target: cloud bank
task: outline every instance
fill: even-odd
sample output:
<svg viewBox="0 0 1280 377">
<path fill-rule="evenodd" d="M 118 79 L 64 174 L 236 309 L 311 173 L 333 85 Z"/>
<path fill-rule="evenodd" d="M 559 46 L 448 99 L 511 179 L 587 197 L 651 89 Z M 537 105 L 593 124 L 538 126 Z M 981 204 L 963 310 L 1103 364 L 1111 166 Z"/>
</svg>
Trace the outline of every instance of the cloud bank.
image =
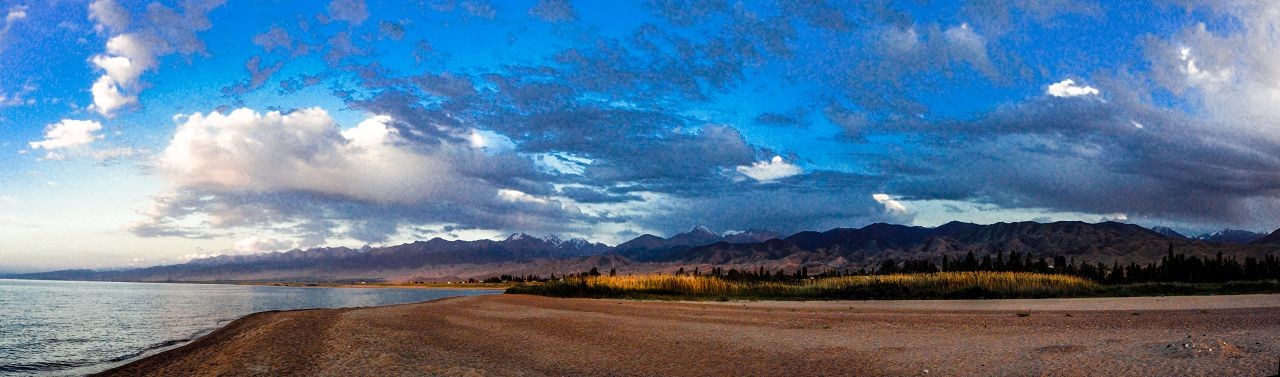
<svg viewBox="0 0 1280 377">
<path fill-rule="evenodd" d="M 1024 35 L 1048 35 L 1105 21 L 1100 4 L 1078 1 L 1029 2 L 1003 1 L 967 4 L 953 17 L 927 17 L 884 1 L 837 5 L 786 0 L 754 6 L 712 1 L 645 1 L 651 18 L 620 31 L 595 32 L 588 8 L 568 1 L 539 1 L 527 10 L 477 1 L 436 3 L 431 9 L 465 28 L 506 28 L 504 46 L 473 46 L 494 61 L 457 56 L 423 26 L 380 14 L 378 4 L 335 0 L 325 8 L 327 25 L 284 22 L 259 29 L 252 42 L 263 50 L 245 65 L 250 75 L 227 95 L 324 87 L 365 120 L 344 127 L 320 108 L 263 112 L 249 108 L 184 116 L 154 167 L 173 187 L 134 229 L 137 234 L 197 236 L 200 222 L 215 230 L 249 226 L 297 236 L 302 246 L 340 236 L 374 243 L 419 228 L 578 233 L 674 232 L 697 222 L 721 229 L 774 228 L 783 231 L 863 225 L 873 221 L 912 222 L 912 200 L 952 200 L 999 208 L 1078 213 L 1185 224 L 1271 224 L 1280 207 L 1280 111 L 1274 106 L 1280 84 L 1276 7 L 1265 3 L 1189 3 L 1189 7 L 1240 22 L 1239 28 L 1225 31 L 1192 24 L 1170 35 L 1139 35 L 1133 64 L 1077 64 L 1074 55 L 1057 62 L 1040 61 Z M 132 52 L 129 21 L 104 8 L 93 19 L 122 39 L 94 62 L 109 83 L 126 89 L 154 65 L 155 52 Z M 291 60 L 322 63 L 326 70 L 277 79 Z M 134 92 L 120 89 L 116 99 L 107 84 L 101 108 L 126 106 Z M 801 133 L 791 145 L 773 139 L 785 132 Z M 394 66 L 396 60 L 413 60 L 412 68 Z M 746 97 L 752 106 L 734 107 Z"/>
</svg>

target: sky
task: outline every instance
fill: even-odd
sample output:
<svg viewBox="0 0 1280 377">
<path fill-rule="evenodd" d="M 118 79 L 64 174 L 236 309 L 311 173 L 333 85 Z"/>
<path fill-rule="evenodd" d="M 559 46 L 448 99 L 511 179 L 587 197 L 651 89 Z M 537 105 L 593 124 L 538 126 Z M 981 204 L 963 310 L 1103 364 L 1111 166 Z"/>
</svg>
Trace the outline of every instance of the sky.
<svg viewBox="0 0 1280 377">
<path fill-rule="evenodd" d="M 178 263 L 197 257 L 324 246 L 387 245 L 437 237 L 456 239 L 501 238 L 513 232 L 580 237 L 615 244 L 647 232 L 667 236 L 701 224 L 718 231 L 766 229 L 787 233 L 884 222 L 928 226 L 958 221 L 1119 221 L 1196 233 L 1229 227 L 1264 232 L 1280 227 L 1280 3 L 1268 1 L 938 1 L 698 0 L 596 1 L 541 0 L 305 1 L 0 1 L 0 271 L 131 267 Z"/>
</svg>

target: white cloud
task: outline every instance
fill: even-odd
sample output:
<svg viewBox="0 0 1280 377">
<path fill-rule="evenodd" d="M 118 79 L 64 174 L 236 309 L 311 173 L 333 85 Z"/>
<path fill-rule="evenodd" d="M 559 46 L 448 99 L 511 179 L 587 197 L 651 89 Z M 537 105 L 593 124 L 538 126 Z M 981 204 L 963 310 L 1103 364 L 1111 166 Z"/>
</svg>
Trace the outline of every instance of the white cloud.
<svg viewBox="0 0 1280 377">
<path fill-rule="evenodd" d="M 109 31 L 120 32 L 127 28 L 131 21 L 131 17 L 126 10 L 113 0 L 99 0 L 92 2 L 89 6 L 89 18 L 95 22 L 95 28 L 100 32 L 105 32 Z"/>
<path fill-rule="evenodd" d="M 15 21 L 21 20 L 26 18 L 27 16 L 26 10 L 28 9 L 27 6 L 22 6 L 21 5 L 10 8 L 7 14 L 5 19 L 7 23 L 11 23 Z"/>
<path fill-rule="evenodd" d="M 1204 23 L 1194 23 L 1163 39 L 1152 39 L 1146 43 L 1147 57 L 1151 67 L 1150 78 L 1195 108 L 1188 113 L 1203 120 L 1204 131 L 1213 132 L 1225 130 L 1252 138 L 1280 142 L 1280 128 L 1270 126 L 1280 122 L 1280 69 L 1280 10 L 1280 2 L 1261 1 L 1257 2 L 1198 2 L 1197 7 L 1230 20 L 1238 26 L 1229 31 L 1212 30 Z M 1271 150 L 1258 150 L 1264 154 Z"/>
<path fill-rule="evenodd" d="M 581 213 L 582 209 L 577 204 L 552 198 L 529 194 L 525 192 L 513 189 L 504 189 L 498 189 L 495 199 L 506 204 L 504 210 L 521 211 L 527 211 L 532 210 L 543 213 L 555 212 Z"/>
<path fill-rule="evenodd" d="M 1124 222 L 1128 221 L 1129 217 L 1124 213 L 1110 213 L 1112 214 L 1107 214 L 1101 217 L 1099 221 L 1108 222 L 1106 221 Z"/>
<path fill-rule="evenodd" d="M 133 20 L 129 13 L 113 0 L 97 0 L 89 5 L 89 18 L 95 22 L 95 29 L 100 33 L 108 33 L 112 35 L 105 46 L 105 52 L 91 58 L 90 62 L 104 73 L 91 86 L 94 105 L 90 108 L 109 118 L 120 108 L 137 102 L 137 96 L 141 89 L 138 80 L 143 73 L 156 68 L 159 57 L 175 52 L 187 55 L 204 51 L 204 43 L 196 36 L 197 32 L 207 30 L 212 26 L 207 17 L 208 12 L 222 5 L 224 1 L 218 0 L 184 2 L 181 8 L 181 12 L 158 3 L 148 5 L 145 17 L 139 18 L 139 25 L 131 25 Z"/>
<path fill-rule="evenodd" d="M 497 193 L 497 197 L 502 200 L 507 202 L 516 203 L 547 204 L 549 201 L 517 190 L 507 189 L 500 189 Z"/>
<path fill-rule="evenodd" d="M 532 155 L 535 165 L 542 170 L 552 174 L 565 175 L 583 175 L 589 165 L 593 164 L 593 160 L 562 152 L 555 153 L 545 153 Z"/>
<path fill-rule="evenodd" d="M 478 148 L 482 148 L 486 146 L 487 140 L 481 133 L 474 131 L 468 135 L 468 141 L 471 143 L 472 147 Z"/>
<path fill-rule="evenodd" d="M 294 247 L 295 243 L 287 240 L 271 239 L 264 239 L 257 237 L 248 237 L 235 242 L 232 249 L 241 253 L 254 253 L 283 250 L 286 250 Z"/>
<path fill-rule="evenodd" d="M 92 85 L 91 90 L 94 104 L 92 108 L 96 111 L 105 116 L 110 116 L 117 109 L 130 104 L 136 103 L 137 97 L 135 96 L 123 94 L 119 85 L 109 75 L 103 75 Z"/>
<path fill-rule="evenodd" d="M 1065 80 L 1049 85 L 1045 93 L 1055 97 L 1068 97 L 1091 96 L 1096 96 L 1100 94 L 1099 89 L 1085 85 L 1079 85 L 1072 79 L 1065 79 Z"/>
<path fill-rule="evenodd" d="M 116 35 L 107 41 L 106 48 L 108 55 L 97 55 L 91 61 L 108 74 L 113 79 L 117 82 L 126 85 L 133 85 L 142 72 L 153 67 L 155 63 L 155 57 L 151 48 L 141 41 L 139 36 L 132 34 Z"/>
<path fill-rule="evenodd" d="M 770 182 L 775 180 L 800 174 L 803 170 L 799 167 L 785 161 L 779 156 L 775 156 L 769 161 L 758 161 L 749 166 L 740 166 L 736 167 L 737 172 L 760 182 Z"/>
<path fill-rule="evenodd" d="M 120 159 L 127 159 L 142 155 L 145 152 L 131 147 L 118 147 L 91 151 L 87 154 L 91 159 L 102 161 Z"/>
<path fill-rule="evenodd" d="M 0 28 L 0 38 L 7 34 L 15 22 L 26 18 L 27 16 L 26 10 L 28 9 L 27 6 L 19 5 L 10 8 L 5 17 L 3 28 Z"/>
<path fill-rule="evenodd" d="M 97 79 L 91 88 L 94 102 L 93 109 L 105 116 L 110 116 L 119 108 L 136 102 L 137 82 L 142 73 L 156 65 L 154 53 L 148 45 L 141 42 L 139 36 L 132 34 L 123 34 L 110 38 L 106 45 L 107 54 L 97 55 L 91 58 L 91 62 L 105 73 Z"/>
<path fill-rule="evenodd" d="M 886 212 L 893 214 L 906 214 L 908 211 L 906 207 L 900 202 L 894 199 L 890 196 L 882 193 L 872 194 L 872 197 L 876 202 L 881 203 L 884 207 Z"/>
<path fill-rule="evenodd" d="M 198 113 L 187 117 L 159 158 L 157 166 L 165 176 L 180 186 L 197 187 L 226 192 L 258 192 L 299 190 L 339 195 L 376 202 L 413 202 L 441 195 L 443 191 L 458 189 L 466 183 L 453 181 L 450 160 L 421 153 L 406 145 L 396 131 L 388 126 L 392 119 L 386 116 L 374 116 L 347 130 L 342 130 L 323 109 L 309 108 L 286 114 L 278 112 L 261 114 L 248 109 L 238 109 L 226 115 L 216 112 L 205 115 Z"/>
<path fill-rule="evenodd" d="M 1216 90 L 1220 84 L 1226 83 L 1231 79 L 1232 73 L 1230 69 L 1226 68 L 1215 71 L 1202 69 L 1198 66 L 1196 57 L 1192 55 L 1192 49 L 1184 47 L 1179 49 L 1179 58 L 1185 64 L 1179 68 L 1185 74 L 1190 85 L 1204 88 L 1212 90 Z"/>
<path fill-rule="evenodd" d="M 967 62 L 988 77 L 993 77 L 997 75 L 988 55 L 986 38 L 974 31 L 969 24 L 965 23 L 958 26 L 951 27 L 944 31 L 943 35 L 949 47 L 949 52 L 953 58 Z"/>
<path fill-rule="evenodd" d="M 921 43 L 920 36 L 915 27 L 889 27 L 882 32 L 881 39 L 887 49 L 895 53 L 903 54 L 915 51 Z"/>
<path fill-rule="evenodd" d="M 951 27 L 944 32 L 946 38 L 949 42 L 966 50 L 975 53 L 982 52 L 985 56 L 985 39 L 972 30 L 972 28 L 966 23 L 957 26 Z"/>
<path fill-rule="evenodd" d="M 143 151 L 126 146 L 103 149 L 96 149 L 88 147 L 93 143 L 104 138 L 100 132 L 103 127 L 99 122 L 88 120 L 74 120 L 66 119 L 54 124 L 46 125 L 45 139 L 40 141 L 33 141 L 28 143 L 32 150 L 41 149 L 46 150 L 46 155 L 41 159 L 48 160 L 64 160 L 71 156 L 80 156 L 102 161 L 134 157 L 143 153 Z"/>
<path fill-rule="evenodd" d="M 216 229 L 274 229 L 297 236 L 300 245 L 317 245 L 339 236 L 366 242 L 385 242 L 408 224 L 449 224 L 460 228 L 538 230 L 580 226 L 581 220 L 595 216 L 583 213 L 576 204 L 550 195 L 553 187 L 530 181 L 540 175 L 527 157 L 511 152 L 490 154 L 483 148 L 475 148 L 462 132 L 420 143 L 426 135 L 414 134 L 414 126 L 394 116 L 371 115 L 354 127 L 342 128 L 321 108 L 309 108 L 290 112 L 256 112 L 250 109 L 175 116 L 176 133 L 151 165 L 154 173 L 170 184 L 164 195 L 153 197 L 153 207 L 140 213 L 145 219 L 130 225 L 128 230 L 142 237 L 210 237 Z"/>
<path fill-rule="evenodd" d="M 99 122 L 86 120 L 75 120 L 65 119 L 57 123 L 46 126 L 45 140 L 28 142 L 31 149 L 45 149 L 50 154 L 45 158 L 56 159 L 61 158 L 57 151 L 62 149 L 77 148 L 86 146 L 103 137 L 98 132 L 103 128 Z"/>
<path fill-rule="evenodd" d="M 392 120 L 391 116 L 379 115 L 364 120 L 355 127 L 341 131 L 340 134 L 349 141 L 351 145 L 362 147 L 376 147 L 397 140 L 399 134 L 397 130 L 387 127 Z"/>
<path fill-rule="evenodd" d="M 513 141 L 503 135 L 491 131 L 475 129 L 472 129 L 467 138 L 473 148 L 478 148 L 483 149 L 490 153 L 498 153 L 512 151 L 516 148 Z"/>
<path fill-rule="evenodd" d="M 0 92 L 0 108 L 5 107 L 14 106 L 31 105 L 35 103 L 35 99 L 29 97 L 37 88 L 33 85 L 28 84 L 23 86 L 19 91 L 10 93 Z"/>
</svg>

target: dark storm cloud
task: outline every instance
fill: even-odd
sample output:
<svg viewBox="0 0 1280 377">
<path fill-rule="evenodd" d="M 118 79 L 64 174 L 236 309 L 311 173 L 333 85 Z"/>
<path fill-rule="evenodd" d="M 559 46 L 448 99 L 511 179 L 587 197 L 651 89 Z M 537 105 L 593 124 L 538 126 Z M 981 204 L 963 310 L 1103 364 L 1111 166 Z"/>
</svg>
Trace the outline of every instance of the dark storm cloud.
<svg viewBox="0 0 1280 377">
<path fill-rule="evenodd" d="M 1280 192 L 1280 145 L 1273 140 L 1223 133 L 1223 126 L 1141 103 L 1084 98 L 1043 97 L 999 108 L 972 121 L 919 124 L 909 129 L 920 136 L 925 153 L 910 160 L 902 171 L 912 171 L 891 185 L 900 192 L 913 197 L 984 201 L 1007 207 L 1041 207 L 1055 210 L 1100 213 L 1124 213 L 1139 216 L 1241 224 L 1256 220 L 1262 210 L 1274 208 L 1264 204 Z M 1112 87 L 1118 93 L 1125 89 Z"/>
<path fill-rule="evenodd" d="M 456 76 L 450 73 L 446 72 L 439 74 L 424 73 L 423 75 L 413 78 L 412 81 L 419 89 L 429 95 L 446 99 L 464 99 L 477 93 L 471 78 L 466 76 Z"/>
<path fill-rule="evenodd" d="M 859 227 L 873 222 L 910 223 L 913 214 L 889 212 L 884 205 L 872 199 L 872 194 L 876 192 L 876 178 L 845 173 L 819 172 L 793 177 L 778 184 L 760 185 L 744 181 L 719 190 L 688 193 L 689 196 L 671 203 L 658 203 L 653 206 L 660 214 L 633 220 L 653 228 L 674 232 L 687 230 L 689 224 L 706 224 L 718 230 L 743 229 L 772 229 L 787 234 L 804 230 L 825 229 L 840 227 Z"/>
<path fill-rule="evenodd" d="M 560 194 L 573 200 L 578 203 L 620 203 L 643 200 L 640 196 L 633 194 L 615 194 L 600 190 L 587 187 L 574 186 L 571 186 L 560 189 Z"/>
<path fill-rule="evenodd" d="M 387 88 L 367 99 L 353 99 L 348 102 L 350 106 L 375 114 L 390 115 L 394 121 L 394 127 L 401 130 L 401 135 L 416 142 L 427 144 L 438 144 L 442 142 L 460 143 L 466 141 L 470 133 L 469 128 L 465 127 L 460 120 L 452 116 L 446 111 L 437 107 L 421 103 L 420 98 L 410 91 L 393 88 Z"/>
<path fill-rule="evenodd" d="M 153 209 L 158 212 L 148 220 L 132 224 L 128 230 L 141 237 L 176 236 L 192 238 L 207 238 L 234 227 L 248 227 L 273 230 L 304 239 L 303 246 L 322 245 L 327 238 L 341 236 L 372 243 L 383 243 L 396 233 L 401 224 L 447 224 L 465 229 L 513 229 L 543 232 L 582 231 L 586 225 L 621 221 L 625 219 L 589 215 L 563 207 L 563 202 L 496 201 L 478 191 L 471 196 L 475 200 L 429 201 L 411 205 L 364 202 L 344 197 L 294 191 L 263 193 L 221 193 L 198 190 L 186 190 L 167 198 Z M 210 218 L 199 231 L 185 228 L 174 221 L 200 213 Z M 298 224 L 285 227 L 279 224 Z"/>
<path fill-rule="evenodd" d="M 845 136 L 852 138 L 860 138 L 869 121 L 864 114 L 853 110 L 833 101 L 825 106 L 822 111 L 822 115 L 831 123 L 837 126 L 843 131 Z"/>
</svg>

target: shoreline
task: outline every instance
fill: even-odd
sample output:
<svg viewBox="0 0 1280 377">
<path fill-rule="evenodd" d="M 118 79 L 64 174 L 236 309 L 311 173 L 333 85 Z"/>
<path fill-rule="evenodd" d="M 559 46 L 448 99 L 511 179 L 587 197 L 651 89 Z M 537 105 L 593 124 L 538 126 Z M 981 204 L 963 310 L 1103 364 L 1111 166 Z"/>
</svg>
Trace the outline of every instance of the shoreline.
<svg viewBox="0 0 1280 377">
<path fill-rule="evenodd" d="M 79 373 L 83 375 L 95 375 L 186 346 L 200 339 L 222 330 L 239 320 L 246 317 L 262 314 L 296 312 L 300 311 L 319 310 L 356 309 L 380 307 L 391 307 L 418 304 L 461 297 L 466 297 L 466 295 L 454 295 L 417 301 L 368 306 L 324 307 L 319 307 L 292 309 L 269 310 L 247 313 L 238 317 L 220 320 L 214 325 L 197 330 L 188 337 L 167 340 L 151 348 L 142 349 L 126 359 L 115 359 L 92 364 L 88 364 L 65 370 L 66 371 Z M 463 291 L 495 291 L 483 293 L 471 293 L 475 295 L 488 295 L 501 292 L 493 288 L 469 288 L 465 287 L 447 288 L 417 287 L 416 290 Z M 338 286 L 311 286 L 307 288 L 331 289 L 344 287 Z M 214 285 L 217 283 L 193 283 Z M 392 290 L 398 287 L 385 287 Z M 235 284 L 221 284 L 225 285 L 237 285 Z M 163 284 L 175 284 L 164 282 Z"/>
<path fill-rule="evenodd" d="M 372 306 L 331 308 L 312 308 L 262 311 L 250 313 L 221 323 L 215 326 L 197 332 L 190 338 L 178 340 L 174 343 L 161 347 L 144 350 L 136 356 L 123 360 L 78 368 L 95 371 L 87 375 L 93 376 L 102 375 L 119 368 L 187 346 L 201 339 L 222 331 L 238 321 L 251 316 L 279 313 L 287 313 L 320 310 L 347 310 L 377 308 L 385 308 L 408 305 L 414 305 L 460 298 L 469 296 L 450 296 L 423 301 Z M 342 288 L 327 286 L 314 286 L 309 288 Z M 475 288 L 455 288 L 457 289 L 482 290 Z"/>
<path fill-rule="evenodd" d="M 183 345 L 118 366 L 97 375 L 258 373 L 338 375 L 359 370 L 377 370 L 397 374 L 475 372 L 504 375 L 526 370 L 548 374 L 695 374 L 733 365 L 689 364 L 688 355 L 738 358 L 723 351 L 779 347 L 782 356 L 758 354 L 757 359 L 772 359 L 753 373 L 787 370 L 824 374 L 851 372 L 867 375 L 918 374 L 922 371 L 868 356 L 885 347 L 926 364 L 940 353 L 956 353 L 955 346 L 1012 351 L 995 353 L 1000 359 L 1026 353 L 1056 358 L 1125 356 L 1134 360 L 1121 364 L 1102 363 L 1107 369 L 1088 369 L 1086 360 L 1045 364 L 1044 360 L 1021 360 L 1021 368 L 1056 365 L 1096 372 L 1117 370 L 1116 375 L 1141 375 L 1170 370 L 1192 375 L 1220 374 L 1223 369 L 1248 374 L 1271 375 L 1280 352 L 1280 295 L 1266 295 L 994 300 L 778 301 L 688 302 L 550 298 L 521 295 L 493 295 L 447 298 L 424 302 L 373 307 L 262 312 L 246 315 Z M 812 345 L 780 337 L 781 345 L 760 344 L 762 333 L 778 332 L 844 349 L 798 364 Z M 999 369 L 985 354 L 976 361 L 933 368 L 945 374 L 999 374 L 999 370 L 1028 372 L 1035 369 Z M 1096 339 L 1069 331 L 1057 334 L 1051 343 L 1024 350 L 1008 343 L 1032 343 L 1046 331 L 1061 331 L 1060 326 L 1085 328 L 1117 339 Z M 569 353 L 513 347 L 502 339 L 524 344 L 599 344 Z M 906 325 L 955 328 L 923 338 Z M 680 333 L 701 332 L 711 338 L 700 340 L 654 332 L 655 326 Z M 831 338 L 828 330 L 848 327 L 857 338 Z M 860 362 L 830 365 L 842 356 L 863 356 Z M 635 349 L 676 350 L 643 355 L 629 353 Z M 641 356 L 654 360 L 634 365 L 626 362 Z M 570 355 L 584 352 L 595 356 L 584 361 Z M 621 361 L 632 369 L 613 369 Z M 683 370 L 674 366 L 711 368 Z M 1009 328 L 991 326 L 1009 321 Z M 608 336 L 612 331 L 632 334 Z"/>
</svg>

